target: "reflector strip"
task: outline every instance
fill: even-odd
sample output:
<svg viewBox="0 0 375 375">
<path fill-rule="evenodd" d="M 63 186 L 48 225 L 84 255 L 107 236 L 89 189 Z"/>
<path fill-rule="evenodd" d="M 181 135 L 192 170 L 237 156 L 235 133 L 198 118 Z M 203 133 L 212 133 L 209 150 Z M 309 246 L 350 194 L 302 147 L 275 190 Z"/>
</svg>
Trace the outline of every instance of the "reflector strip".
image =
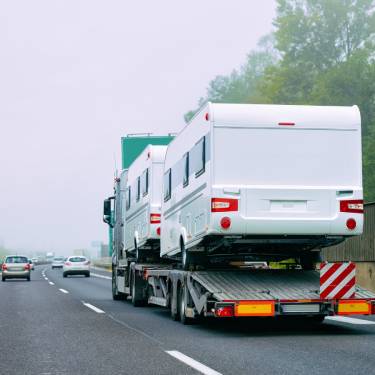
<svg viewBox="0 0 375 375">
<path fill-rule="evenodd" d="M 338 305 L 338 315 L 354 315 L 371 314 L 371 304 L 366 301 L 362 300 L 347 300 L 345 301 L 340 301 Z"/>
<path fill-rule="evenodd" d="M 320 297 L 323 299 L 330 299 L 353 298 L 355 295 L 355 264 L 351 262 L 345 263 L 332 263 L 322 262 L 320 270 Z"/>
<path fill-rule="evenodd" d="M 235 305 L 235 316 L 275 316 L 275 305 L 274 301 L 242 301 Z"/>
</svg>

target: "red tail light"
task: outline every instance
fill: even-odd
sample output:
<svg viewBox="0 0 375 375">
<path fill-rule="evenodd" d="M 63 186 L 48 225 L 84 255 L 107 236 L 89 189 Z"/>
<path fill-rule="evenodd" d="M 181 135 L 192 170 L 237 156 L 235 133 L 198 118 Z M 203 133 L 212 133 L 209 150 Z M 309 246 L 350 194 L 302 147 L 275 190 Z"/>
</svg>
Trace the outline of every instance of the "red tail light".
<svg viewBox="0 0 375 375">
<path fill-rule="evenodd" d="M 2 265 L 2 270 L 7 270 L 7 267 L 5 263 L 3 264 Z"/>
<path fill-rule="evenodd" d="M 156 232 L 159 237 L 161 233 L 161 229 L 159 226 L 156 231 Z"/>
<path fill-rule="evenodd" d="M 66 266 L 70 266 L 71 264 L 72 263 L 68 261 L 64 263 Z"/>
<path fill-rule="evenodd" d="M 363 213 L 364 211 L 364 209 L 363 200 L 341 200 L 340 203 L 340 212 L 357 213 Z"/>
<path fill-rule="evenodd" d="M 211 201 L 211 212 L 221 212 L 238 211 L 238 199 L 220 198 L 212 198 Z"/>
<path fill-rule="evenodd" d="M 346 221 L 346 225 L 349 230 L 353 230 L 355 229 L 357 225 L 355 219 L 351 218 L 350 218 Z"/>
<path fill-rule="evenodd" d="M 234 309 L 233 305 L 227 305 L 225 306 L 217 306 L 215 309 L 215 316 L 218 317 L 233 317 L 234 315 Z"/>
<path fill-rule="evenodd" d="M 25 270 L 30 270 L 30 264 L 26 264 L 24 267 Z"/>
<path fill-rule="evenodd" d="M 161 214 L 151 213 L 150 216 L 150 224 L 160 224 L 161 220 Z"/>
<path fill-rule="evenodd" d="M 220 222 L 221 227 L 224 229 L 229 229 L 231 225 L 231 221 L 229 217 L 223 217 Z"/>
</svg>

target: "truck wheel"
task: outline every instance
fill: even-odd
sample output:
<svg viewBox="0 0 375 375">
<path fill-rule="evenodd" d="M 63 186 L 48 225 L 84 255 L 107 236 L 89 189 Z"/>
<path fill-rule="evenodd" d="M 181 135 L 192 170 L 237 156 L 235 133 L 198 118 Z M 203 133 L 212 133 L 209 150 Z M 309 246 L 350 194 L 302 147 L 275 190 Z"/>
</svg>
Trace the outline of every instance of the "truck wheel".
<svg viewBox="0 0 375 375">
<path fill-rule="evenodd" d="M 127 295 L 118 291 L 116 275 L 116 268 L 112 269 L 112 296 L 113 300 L 125 300 Z"/>
<path fill-rule="evenodd" d="M 184 244 L 182 240 L 180 245 L 181 249 L 182 267 L 185 270 L 189 270 L 192 263 L 192 257 L 188 250 L 186 249 Z"/>
<path fill-rule="evenodd" d="M 179 312 L 179 305 L 177 296 L 172 291 L 171 294 L 171 307 L 170 313 L 171 311 L 171 316 L 172 320 L 177 321 L 178 321 L 180 317 Z M 172 289 L 173 291 L 173 286 Z M 178 292 L 177 293 L 178 295 Z"/>
<path fill-rule="evenodd" d="M 178 307 L 179 305 L 179 317 L 182 324 L 187 325 L 192 323 L 192 318 L 190 318 L 186 316 L 187 298 L 187 291 L 185 286 L 181 286 L 179 292 Z"/>
<path fill-rule="evenodd" d="M 5 282 L 6 280 L 6 278 L 4 277 L 2 277 L 2 282 Z"/>
<path fill-rule="evenodd" d="M 138 276 L 133 271 L 132 275 L 131 284 L 131 297 L 133 306 L 138 307 L 145 306 L 147 302 L 143 297 L 142 292 L 143 294 L 142 286 L 142 282 L 140 281 Z"/>
</svg>

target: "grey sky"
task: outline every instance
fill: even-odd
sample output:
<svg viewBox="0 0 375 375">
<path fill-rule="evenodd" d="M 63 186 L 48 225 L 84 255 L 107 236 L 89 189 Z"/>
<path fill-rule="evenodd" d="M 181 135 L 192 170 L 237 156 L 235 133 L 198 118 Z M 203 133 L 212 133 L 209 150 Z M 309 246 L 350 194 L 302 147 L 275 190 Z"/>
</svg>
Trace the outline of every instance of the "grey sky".
<svg viewBox="0 0 375 375">
<path fill-rule="evenodd" d="M 218 74 L 226 74 L 244 62 L 247 53 L 253 49 L 261 36 L 270 32 L 275 11 L 275 2 L 271 0 L 203 0 L 176 1 L 170 0 L 149 1 L 5 0 L 0 3 L 0 237 L 8 247 L 51 250 L 68 253 L 75 248 L 87 247 L 92 240 L 107 240 L 107 227 L 101 222 L 102 200 L 112 192 L 115 154 L 119 166 L 120 160 L 120 137 L 126 133 L 147 132 L 161 133 L 178 131 L 183 125 L 183 114 L 196 106 L 198 98 L 204 95 L 208 82 Z"/>
</svg>

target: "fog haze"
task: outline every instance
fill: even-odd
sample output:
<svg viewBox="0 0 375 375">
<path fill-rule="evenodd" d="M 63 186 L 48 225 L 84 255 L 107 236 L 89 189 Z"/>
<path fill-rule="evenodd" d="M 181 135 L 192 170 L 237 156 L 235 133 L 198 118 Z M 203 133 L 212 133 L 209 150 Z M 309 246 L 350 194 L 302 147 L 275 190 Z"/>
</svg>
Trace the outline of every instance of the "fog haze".
<svg viewBox="0 0 375 375">
<path fill-rule="evenodd" d="M 222 0 L 156 1 L 80 1 L 34 0 L 12 1 L 0 1 L 0 238 L 7 247 L 68 253 L 74 248 L 87 248 L 93 240 L 107 241 L 107 227 L 102 221 L 102 199 L 111 194 L 115 165 L 120 166 L 120 137 L 128 133 L 149 132 L 160 134 L 179 131 L 184 124 L 183 113 L 196 107 L 198 98 L 204 95 L 209 81 L 219 74 L 226 74 L 244 62 L 247 53 L 255 47 L 260 37 L 270 32 L 275 11 L 275 1 Z"/>
</svg>

